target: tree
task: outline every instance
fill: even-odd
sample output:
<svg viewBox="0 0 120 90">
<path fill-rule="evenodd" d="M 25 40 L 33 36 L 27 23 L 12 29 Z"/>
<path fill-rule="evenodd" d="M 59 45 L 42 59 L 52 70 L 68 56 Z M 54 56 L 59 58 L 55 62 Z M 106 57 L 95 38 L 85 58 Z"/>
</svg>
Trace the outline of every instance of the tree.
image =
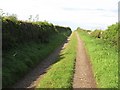
<svg viewBox="0 0 120 90">
<path fill-rule="evenodd" d="M 40 20 L 39 19 L 39 15 L 38 13 L 35 17 L 36 21 Z"/>
<path fill-rule="evenodd" d="M 5 14 L 1 8 L 0 11 L 0 17 L 1 17 Z"/>
<path fill-rule="evenodd" d="M 32 15 L 30 15 L 28 19 L 30 20 L 28 21 L 32 21 Z"/>
</svg>

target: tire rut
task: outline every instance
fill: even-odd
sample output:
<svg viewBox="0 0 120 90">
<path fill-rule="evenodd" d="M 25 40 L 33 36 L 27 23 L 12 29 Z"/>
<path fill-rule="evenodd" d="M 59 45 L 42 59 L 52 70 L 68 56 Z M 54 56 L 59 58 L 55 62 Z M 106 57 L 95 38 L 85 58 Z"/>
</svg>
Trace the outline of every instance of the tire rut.
<svg viewBox="0 0 120 90">
<path fill-rule="evenodd" d="M 84 43 L 83 42 L 79 37 L 78 33 L 76 31 L 76 34 L 78 42 L 77 53 L 76 57 L 75 70 L 73 81 L 73 88 L 96 88 L 96 84 L 95 79 L 93 74 L 92 69 L 89 58 L 88 57 L 88 56 L 84 47 Z"/>
<path fill-rule="evenodd" d="M 32 88 L 30 89 L 34 90 L 35 86 L 36 87 L 40 80 L 50 67 L 50 66 L 56 62 L 58 57 L 61 50 L 64 49 L 67 44 L 69 40 L 69 37 L 65 42 L 61 43 L 63 44 L 61 45 L 55 50 L 45 59 L 36 66 L 38 67 L 36 67 L 26 75 L 25 76 L 25 77 L 16 83 L 12 88 L 30 88 L 28 89 Z"/>
</svg>

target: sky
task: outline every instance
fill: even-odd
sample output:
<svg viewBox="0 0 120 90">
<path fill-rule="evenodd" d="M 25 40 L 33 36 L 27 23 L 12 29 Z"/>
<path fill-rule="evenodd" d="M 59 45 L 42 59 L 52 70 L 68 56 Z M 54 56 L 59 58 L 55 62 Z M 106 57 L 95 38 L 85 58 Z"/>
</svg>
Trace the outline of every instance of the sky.
<svg viewBox="0 0 120 90">
<path fill-rule="evenodd" d="M 117 22 L 118 22 L 118 4 L 119 0 L 0 0 L 0 9 L 2 9 L 4 13 L 17 14 L 18 19 L 23 20 L 28 20 L 31 14 L 34 19 L 36 15 L 39 15 L 39 20 L 42 21 L 46 20 L 47 21 L 56 25 L 68 26 L 73 30 L 74 30 L 78 27 L 80 27 L 86 29 L 93 29 L 91 30 L 99 29 L 103 29 L 101 30 L 107 29 L 108 26 Z"/>
</svg>

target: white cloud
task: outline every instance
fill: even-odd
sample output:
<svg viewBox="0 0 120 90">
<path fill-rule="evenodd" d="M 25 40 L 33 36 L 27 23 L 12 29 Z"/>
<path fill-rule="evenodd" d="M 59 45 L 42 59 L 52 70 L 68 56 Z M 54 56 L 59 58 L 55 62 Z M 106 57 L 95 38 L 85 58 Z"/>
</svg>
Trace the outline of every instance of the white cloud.
<svg viewBox="0 0 120 90">
<path fill-rule="evenodd" d="M 40 14 L 39 15 L 40 20 L 46 20 L 50 22 L 52 22 L 56 24 L 65 25 L 65 26 L 67 25 L 71 27 L 73 29 L 77 28 L 78 26 L 83 27 L 87 29 L 89 29 L 102 28 L 102 29 L 106 28 L 106 26 L 114 23 L 117 22 L 118 17 L 117 15 L 117 11 L 118 5 L 117 7 L 118 1 L 119 0 L 1 0 L 0 3 L 0 8 L 4 10 L 3 11 L 11 13 L 13 13 L 17 14 L 19 19 L 24 19 L 24 20 L 29 18 L 29 15 L 33 15 L 35 17 L 36 14 Z"/>
</svg>

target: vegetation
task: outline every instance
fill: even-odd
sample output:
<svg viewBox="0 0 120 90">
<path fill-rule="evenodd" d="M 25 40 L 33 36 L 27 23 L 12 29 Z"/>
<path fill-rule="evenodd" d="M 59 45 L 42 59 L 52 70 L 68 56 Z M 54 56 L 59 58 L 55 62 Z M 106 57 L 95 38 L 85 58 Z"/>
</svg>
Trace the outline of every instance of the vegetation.
<svg viewBox="0 0 120 90">
<path fill-rule="evenodd" d="M 118 23 L 114 24 L 108 27 L 108 29 L 103 32 L 102 37 L 104 39 L 105 39 L 113 45 L 118 45 L 118 31 L 119 31 L 118 27 Z"/>
<path fill-rule="evenodd" d="M 113 46 L 117 46 L 118 44 L 118 34 L 119 28 L 118 27 L 118 23 L 114 24 L 108 27 L 108 29 L 103 31 L 101 30 L 99 30 L 91 31 L 91 36 L 92 36 L 96 38 L 100 38 L 104 40 L 106 42 L 113 45 Z"/>
<path fill-rule="evenodd" d="M 111 41 L 109 42 L 116 42 L 116 38 L 114 38 L 114 41 L 113 40 L 111 36 L 111 35 L 116 37 L 116 31 L 118 30 L 111 30 L 113 26 L 110 26 L 106 31 L 102 31 L 107 34 L 102 34 L 106 36 L 101 36 L 104 38 L 102 39 L 96 38 L 91 36 L 87 33 L 82 30 L 77 30 L 77 31 L 79 34 L 81 38 L 85 43 L 85 45 L 88 51 L 89 56 L 90 54 L 90 59 L 92 64 L 93 72 L 94 70 L 94 75 L 96 79 L 98 87 L 101 88 L 118 88 L 118 54 L 117 49 L 116 47 L 112 47 L 114 46 L 113 44 L 109 44 L 108 40 L 109 40 Z M 107 40 L 104 40 L 105 37 Z M 110 37 L 110 38 L 106 38 L 108 37 Z M 96 32 L 95 30 L 94 32 Z M 114 31 L 115 33 L 113 33 Z M 117 43 L 113 43 L 115 44 Z"/>
<path fill-rule="evenodd" d="M 3 56 L 2 54 L 3 59 L 2 66 L 3 66 L 2 81 L 3 88 L 5 87 L 9 87 L 12 85 L 22 77 L 29 71 L 34 67 L 38 64 L 37 63 L 41 61 L 47 56 L 65 40 L 71 33 L 71 29 L 67 27 L 56 26 L 61 28 L 59 31 L 53 24 L 46 22 L 28 22 L 20 21 L 15 18 L 14 19 L 10 17 L 2 17 L 2 21 L 3 27 L 2 26 L 3 44 Z"/>
<path fill-rule="evenodd" d="M 70 40 L 68 44 L 61 52 L 58 59 L 58 62 L 57 62 L 53 65 L 51 67 L 43 77 L 40 81 L 37 87 L 36 86 L 37 90 L 40 88 L 72 88 L 72 81 L 74 69 L 74 67 L 76 52 L 77 41 L 74 31 L 72 35 L 70 38 Z"/>
<path fill-rule="evenodd" d="M 101 38 L 102 36 L 102 32 L 104 31 L 100 30 L 95 30 L 93 31 L 89 34 L 92 34 L 90 35 L 96 38 Z"/>
<path fill-rule="evenodd" d="M 34 67 L 46 57 L 54 50 L 64 41 L 69 37 L 71 33 L 71 29 L 68 27 L 64 27 L 56 25 L 56 26 L 51 23 L 45 22 L 47 21 L 41 22 L 38 21 L 39 17 L 40 16 L 36 15 L 36 21 L 32 22 L 32 16 L 30 16 L 29 21 L 19 21 L 16 16 L 15 14 L 12 14 L 14 15 L 2 17 L 0 14 L 0 18 L 2 18 L 2 52 L 3 50 L 2 57 L 2 82 L 3 88 L 6 87 L 10 87 L 14 84 L 20 79 Z M 117 23 L 108 27 L 108 29 L 104 31 L 100 30 L 95 30 L 93 31 L 81 29 L 80 27 L 76 29 L 78 33 L 81 38 L 85 43 L 85 47 L 87 48 L 89 56 L 91 61 L 94 74 L 97 84 L 99 88 L 118 88 L 118 52 L 120 49 L 120 47 L 118 51 L 118 37 L 118 32 L 119 28 L 118 27 L 118 23 Z M 72 88 L 72 82 L 74 71 L 74 65 L 76 56 L 76 52 L 77 40 L 75 34 L 75 32 L 73 32 L 70 38 L 70 40 L 65 48 L 61 51 L 56 63 L 53 65 L 51 67 L 43 77 L 40 81 L 36 88 Z"/>
<path fill-rule="evenodd" d="M 27 42 L 34 41 L 38 43 L 40 42 L 43 43 L 48 43 L 49 41 L 49 37 L 54 34 L 55 34 L 59 33 L 56 31 L 56 27 L 54 26 L 53 25 L 53 24 L 45 22 L 32 22 L 34 23 L 19 21 L 15 19 L 17 18 L 11 17 L 10 16 L 6 18 L 4 16 L 2 19 L 2 27 L 3 37 L 3 41 L 6 41 L 4 42 L 3 43 L 3 51 L 8 51 L 8 49 L 12 48 L 20 44 L 26 43 Z M 70 32 L 70 28 L 64 27 L 60 30 L 64 29 L 63 31 L 67 31 Z"/>
</svg>

